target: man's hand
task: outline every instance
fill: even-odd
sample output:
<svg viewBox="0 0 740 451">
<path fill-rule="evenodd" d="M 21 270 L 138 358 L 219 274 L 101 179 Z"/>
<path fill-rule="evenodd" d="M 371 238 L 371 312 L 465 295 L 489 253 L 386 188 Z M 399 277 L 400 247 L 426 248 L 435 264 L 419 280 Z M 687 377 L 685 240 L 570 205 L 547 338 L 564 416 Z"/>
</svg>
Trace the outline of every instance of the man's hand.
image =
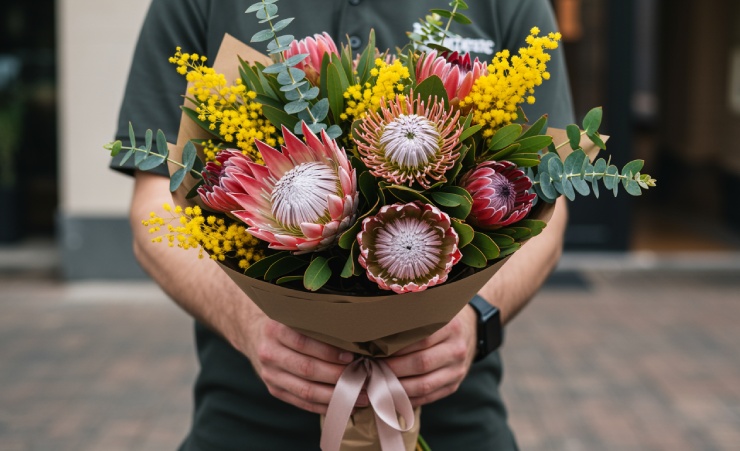
<svg viewBox="0 0 740 451">
<path fill-rule="evenodd" d="M 454 393 L 466 376 L 475 355 L 477 336 L 477 317 L 472 307 L 467 305 L 447 325 L 432 335 L 402 350 L 385 360 L 391 369 L 396 374 L 407 393 L 414 407 L 430 403 Z"/>
<path fill-rule="evenodd" d="M 347 364 L 353 360 L 353 354 L 330 345 L 318 341 L 301 334 L 263 315 L 259 315 L 248 329 L 249 336 L 245 338 L 242 352 L 245 353 L 272 395 L 299 408 L 316 413 L 325 414 L 336 383 Z M 357 402 L 357 407 L 365 407 L 368 403 L 367 396 L 363 394 Z"/>
</svg>

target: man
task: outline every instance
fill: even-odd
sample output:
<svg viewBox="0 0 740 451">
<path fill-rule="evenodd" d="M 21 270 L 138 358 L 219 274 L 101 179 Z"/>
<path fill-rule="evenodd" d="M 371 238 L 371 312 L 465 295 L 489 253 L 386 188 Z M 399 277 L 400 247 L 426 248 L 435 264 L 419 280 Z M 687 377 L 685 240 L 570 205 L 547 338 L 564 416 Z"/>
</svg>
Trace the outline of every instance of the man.
<svg viewBox="0 0 740 451">
<path fill-rule="evenodd" d="M 197 260 L 192 253 L 153 244 L 141 220 L 171 200 L 164 166 L 149 172 L 135 171 L 130 164 L 122 169 L 136 176 L 130 214 L 136 256 L 143 267 L 179 305 L 196 319 L 196 342 L 201 368 L 195 388 L 195 409 L 192 429 L 182 446 L 182 450 L 243 449 L 258 450 L 319 449 L 319 413 L 325 413 L 336 380 L 353 355 L 304 336 L 266 317 L 210 259 Z M 421 433 L 434 450 L 513 450 L 517 446 L 506 422 L 506 413 L 498 392 L 501 375 L 500 359 L 496 351 L 472 365 L 477 353 L 477 312 L 468 305 L 443 329 L 386 360 L 403 385 L 415 406 L 423 405 Z M 251 3 L 234 0 L 154 0 L 143 27 L 132 66 L 119 123 L 119 138 L 126 140 L 129 120 L 140 130 L 162 128 L 171 140 L 176 136 L 185 81 L 167 61 L 177 45 L 185 51 L 207 55 L 212 62 L 225 32 L 247 41 L 261 27 L 253 16 L 242 14 Z M 355 51 L 363 47 L 371 27 L 375 29 L 379 49 L 399 47 L 407 41 L 405 32 L 431 8 L 445 7 L 447 1 L 349 0 L 284 0 L 278 3 L 280 18 L 297 18 L 285 32 L 300 38 L 327 30 L 338 42 L 347 36 Z M 451 44 L 487 61 L 502 48 L 518 50 L 533 25 L 546 33 L 556 28 L 548 0 L 490 0 L 471 2 L 466 14 L 476 22 L 472 26 L 452 28 L 461 36 Z M 547 229 L 514 256 L 480 292 L 481 297 L 500 310 L 502 325 L 511 320 L 539 288 L 559 257 L 566 218 L 565 206 L 560 202 Z M 561 52 L 557 50 L 548 68 L 553 77 L 537 90 L 537 104 L 527 110 L 531 118 L 549 112 L 552 125 L 563 127 L 572 121 L 570 95 Z M 359 406 L 367 405 L 367 397 L 360 397 Z M 114 158 L 112 167 L 121 169 Z"/>
</svg>

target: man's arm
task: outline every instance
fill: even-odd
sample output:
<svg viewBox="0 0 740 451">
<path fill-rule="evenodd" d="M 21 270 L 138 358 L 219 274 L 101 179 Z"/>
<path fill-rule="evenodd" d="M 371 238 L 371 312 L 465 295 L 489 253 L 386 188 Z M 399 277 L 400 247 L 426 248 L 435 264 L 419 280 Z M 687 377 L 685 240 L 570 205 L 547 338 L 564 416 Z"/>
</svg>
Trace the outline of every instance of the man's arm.
<svg viewBox="0 0 740 451">
<path fill-rule="evenodd" d="M 297 407 L 316 413 L 325 413 L 335 384 L 347 363 L 353 359 L 352 354 L 302 335 L 285 326 L 270 319 L 240 290 L 217 264 L 209 258 L 199 259 L 191 252 L 169 247 L 163 243 L 152 243 L 148 229 L 140 223 L 152 210 L 163 216 L 162 204 L 173 202 L 168 190 L 169 181 L 166 177 L 137 171 L 130 213 L 130 221 L 134 236 L 134 251 L 137 259 L 145 270 L 175 302 L 196 319 L 218 333 L 248 358 L 272 395 Z M 357 406 L 366 405 L 368 401 L 363 397 Z"/>
<path fill-rule="evenodd" d="M 522 310 L 537 292 L 555 267 L 562 253 L 563 239 L 568 217 L 565 199 L 561 197 L 556 202 L 555 209 L 552 217 L 541 234 L 531 239 L 518 251 L 513 254 L 507 262 L 488 282 L 479 292 L 481 296 L 500 310 L 502 324 L 506 324 Z"/>
</svg>

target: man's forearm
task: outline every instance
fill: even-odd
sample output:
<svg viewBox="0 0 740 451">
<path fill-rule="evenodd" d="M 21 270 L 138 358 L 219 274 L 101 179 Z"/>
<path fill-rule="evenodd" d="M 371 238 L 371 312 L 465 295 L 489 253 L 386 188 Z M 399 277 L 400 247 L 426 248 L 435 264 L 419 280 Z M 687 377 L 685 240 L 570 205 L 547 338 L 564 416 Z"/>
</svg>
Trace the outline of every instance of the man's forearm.
<svg viewBox="0 0 740 451">
<path fill-rule="evenodd" d="M 232 343 L 243 338 L 245 331 L 241 329 L 242 325 L 250 324 L 257 315 L 263 315 L 256 305 L 235 285 L 225 272 L 221 270 L 215 262 L 208 258 L 198 259 L 194 250 L 186 251 L 176 247 L 170 248 L 164 243 L 152 243 L 148 229 L 140 224 L 142 220 L 148 218 L 151 210 L 163 215 L 162 204 L 173 203 L 168 191 L 169 179 L 155 175 L 138 173 L 130 214 L 130 218 L 134 239 L 134 251 L 138 261 L 144 269 L 172 299 L 192 316 L 209 327 Z"/>
<path fill-rule="evenodd" d="M 547 226 L 539 236 L 533 238 L 511 256 L 509 260 L 489 281 L 479 292 L 482 297 L 500 309 L 502 322 L 505 324 L 516 316 L 519 312 L 537 292 L 556 265 L 562 252 L 563 236 L 567 221 L 567 209 L 565 201 L 561 197 L 556 204 L 554 213 Z"/>
</svg>

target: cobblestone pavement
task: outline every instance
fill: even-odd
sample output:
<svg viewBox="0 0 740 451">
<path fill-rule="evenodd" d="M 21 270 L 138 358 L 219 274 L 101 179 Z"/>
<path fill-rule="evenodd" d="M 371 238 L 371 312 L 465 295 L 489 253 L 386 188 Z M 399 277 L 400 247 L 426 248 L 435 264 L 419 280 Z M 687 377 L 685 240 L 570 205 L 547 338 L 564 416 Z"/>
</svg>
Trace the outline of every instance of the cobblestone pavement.
<svg viewBox="0 0 740 451">
<path fill-rule="evenodd" d="M 522 450 L 702 450 L 740 450 L 740 273 L 728 271 L 654 271 L 594 270 L 558 275 L 509 328 L 504 352 L 505 372 L 503 391 L 510 410 L 510 420 Z M 6 271 L 0 278 L 0 450 L 174 450 L 188 428 L 191 404 L 190 386 L 196 373 L 189 319 L 149 283 L 61 283 L 27 273 L 13 274 Z"/>
</svg>

